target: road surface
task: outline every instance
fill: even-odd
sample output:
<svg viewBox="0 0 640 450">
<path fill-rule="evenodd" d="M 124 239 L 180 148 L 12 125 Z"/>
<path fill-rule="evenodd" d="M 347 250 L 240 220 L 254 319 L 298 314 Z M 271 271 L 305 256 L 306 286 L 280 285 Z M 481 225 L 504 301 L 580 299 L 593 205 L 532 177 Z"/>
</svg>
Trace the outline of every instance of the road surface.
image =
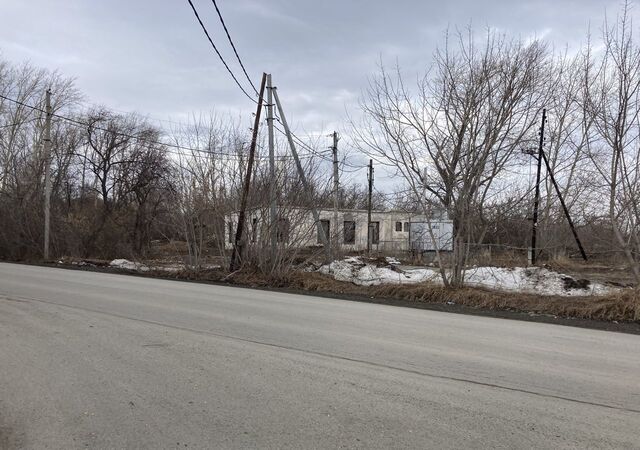
<svg viewBox="0 0 640 450">
<path fill-rule="evenodd" d="M 640 448 L 640 336 L 544 324 L 480 317 L 238 288 L 59 269 L 0 263 L 0 447 L 27 448 L 426 448 Z"/>
</svg>

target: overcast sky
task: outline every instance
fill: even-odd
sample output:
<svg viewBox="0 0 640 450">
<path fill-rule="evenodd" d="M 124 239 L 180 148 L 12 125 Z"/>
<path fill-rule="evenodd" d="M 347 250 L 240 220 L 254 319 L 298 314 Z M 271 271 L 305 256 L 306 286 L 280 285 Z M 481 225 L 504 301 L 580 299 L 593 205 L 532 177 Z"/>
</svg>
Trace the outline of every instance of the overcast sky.
<svg viewBox="0 0 640 450">
<path fill-rule="evenodd" d="M 449 0 L 443 1 L 417 0 L 368 1 L 330 0 L 217 0 L 233 39 L 252 79 L 257 86 L 262 71 L 271 72 L 289 119 L 301 134 L 344 129 L 345 111 L 354 111 L 359 96 L 380 60 L 392 64 L 397 60 L 405 73 L 414 76 L 429 65 L 434 47 L 442 39 L 445 28 L 471 24 L 478 29 L 493 27 L 515 37 L 543 37 L 558 47 L 579 45 L 584 39 L 589 26 L 597 33 L 605 13 L 614 14 L 621 1 L 589 0 L 522 0 L 500 1 Z M 249 120 L 253 105 L 237 88 L 214 53 L 196 21 L 186 0 L 0 0 L 0 51 L 3 57 L 13 62 L 30 61 L 36 65 L 60 71 L 77 79 L 77 84 L 89 101 L 122 111 L 136 111 L 157 118 L 179 120 L 194 112 L 206 111 L 231 112 Z M 193 0 L 216 43 L 240 80 L 242 75 L 224 35 L 211 0 Z"/>
</svg>

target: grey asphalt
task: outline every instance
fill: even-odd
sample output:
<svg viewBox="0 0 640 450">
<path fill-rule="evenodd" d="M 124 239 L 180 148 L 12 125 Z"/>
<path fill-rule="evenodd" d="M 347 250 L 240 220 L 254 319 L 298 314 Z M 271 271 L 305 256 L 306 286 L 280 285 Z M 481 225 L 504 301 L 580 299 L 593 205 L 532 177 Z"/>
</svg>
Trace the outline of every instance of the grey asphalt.
<svg viewBox="0 0 640 450">
<path fill-rule="evenodd" d="M 640 448 L 640 336 L 537 323 L 456 314 L 256 290 L 79 271 L 0 263 L 0 446 L 8 448 L 386 448 Z"/>
</svg>

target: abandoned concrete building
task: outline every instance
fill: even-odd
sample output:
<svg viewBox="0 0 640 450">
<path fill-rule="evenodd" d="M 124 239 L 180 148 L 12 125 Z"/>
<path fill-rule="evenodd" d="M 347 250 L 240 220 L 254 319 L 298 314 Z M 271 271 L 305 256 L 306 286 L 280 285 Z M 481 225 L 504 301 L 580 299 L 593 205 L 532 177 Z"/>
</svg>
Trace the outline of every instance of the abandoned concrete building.
<svg viewBox="0 0 640 450">
<path fill-rule="evenodd" d="M 338 210 L 338 220 L 336 225 L 333 209 L 318 209 L 322 229 L 317 227 L 311 210 L 306 208 L 289 208 L 279 211 L 275 233 L 277 242 L 297 248 L 322 246 L 323 240 L 319 230 L 324 230 L 330 242 L 337 242 L 342 251 L 366 251 L 368 236 L 367 227 L 368 219 L 367 210 L 343 209 Z M 445 212 L 438 210 L 427 219 L 424 215 L 408 213 L 403 211 L 371 211 L 371 250 L 379 252 L 423 251 L 434 251 L 437 245 L 439 250 L 448 251 L 452 250 L 453 222 L 447 218 Z M 246 241 L 252 245 L 268 245 L 270 237 L 269 216 L 269 208 L 254 208 L 246 211 L 245 233 Z M 239 214 L 236 212 L 226 217 L 225 240 L 227 248 L 232 248 Z M 432 233 L 427 232 L 430 225 Z"/>
</svg>

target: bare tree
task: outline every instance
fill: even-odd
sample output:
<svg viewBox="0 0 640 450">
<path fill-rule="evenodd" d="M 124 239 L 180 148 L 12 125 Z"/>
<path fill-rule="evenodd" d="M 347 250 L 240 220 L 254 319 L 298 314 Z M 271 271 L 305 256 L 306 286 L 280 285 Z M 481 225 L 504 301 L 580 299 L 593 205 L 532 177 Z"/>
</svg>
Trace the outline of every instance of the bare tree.
<svg viewBox="0 0 640 450">
<path fill-rule="evenodd" d="M 601 58 L 595 59 L 588 47 L 587 69 L 588 73 L 585 79 L 585 121 L 592 121 L 594 130 L 589 147 L 589 156 L 593 164 L 602 196 L 608 199 L 608 216 L 616 242 L 625 255 L 636 280 L 640 282 L 640 265 L 638 261 L 640 254 L 640 211 L 638 206 L 640 196 L 640 48 L 634 36 L 629 3 L 625 3 L 615 23 L 605 22 L 602 34 L 604 50 Z"/>
<path fill-rule="evenodd" d="M 429 218 L 435 206 L 445 207 L 454 222 L 454 249 L 449 270 L 441 269 L 444 285 L 459 286 L 463 283 L 467 248 L 466 243 L 472 238 L 470 224 L 474 214 L 482 214 L 483 201 L 490 193 L 493 181 L 500 175 L 514 153 L 535 129 L 535 120 L 542 105 L 545 67 L 549 64 L 545 46 L 539 42 L 510 41 L 488 30 L 482 44 L 478 45 L 471 29 L 466 34 L 457 33 L 453 46 L 448 37 L 444 46 L 435 52 L 433 69 L 424 76 L 415 95 L 406 87 L 399 69 L 392 76 L 383 67 L 378 77 L 372 81 L 362 106 L 366 116 L 365 123 L 354 128 L 357 145 L 380 162 L 396 170 L 419 201 L 424 214 Z"/>
<path fill-rule="evenodd" d="M 240 190 L 246 148 L 243 144 L 246 136 L 241 133 L 235 120 L 212 113 L 192 118 L 189 124 L 174 131 L 171 139 L 178 147 L 182 148 L 174 158 L 175 169 L 175 194 L 173 200 L 175 207 L 171 217 L 178 234 L 187 242 L 187 259 L 184 264 L 194 269 L 202 268 L 208 247 L 213 247 L 218 255 L 225 255 L 224 233 L 226 216 L 233 209 L 236 199 L 236 195 Z"/>
<path fill-rule="evenodd" d="M 43 112 L 45 92 L 49 87 L 55 95 L 52 107 L 54 114 L 69 109 L 79 100 L 80 96 L 71 79 L 65 78 L 58 73 L 39 69 L 29 64 L 14 66 L 0 59 L 0 93 L 4 98 L 0 98 L 0 209 L 5 212 L 0 221 L 0 253 L 15 257 L 34 256 L 40 254 L 43 224 L 42 204 L 45 160 L 42 151 L 42 143 L 44 116 Z M 61 132 L 60 124 L 54 123 L 52 172 L 56 189 L 67 166 L 69 159 L 68 150 L 73 141 L 73 137 Z"/>
</svg>

